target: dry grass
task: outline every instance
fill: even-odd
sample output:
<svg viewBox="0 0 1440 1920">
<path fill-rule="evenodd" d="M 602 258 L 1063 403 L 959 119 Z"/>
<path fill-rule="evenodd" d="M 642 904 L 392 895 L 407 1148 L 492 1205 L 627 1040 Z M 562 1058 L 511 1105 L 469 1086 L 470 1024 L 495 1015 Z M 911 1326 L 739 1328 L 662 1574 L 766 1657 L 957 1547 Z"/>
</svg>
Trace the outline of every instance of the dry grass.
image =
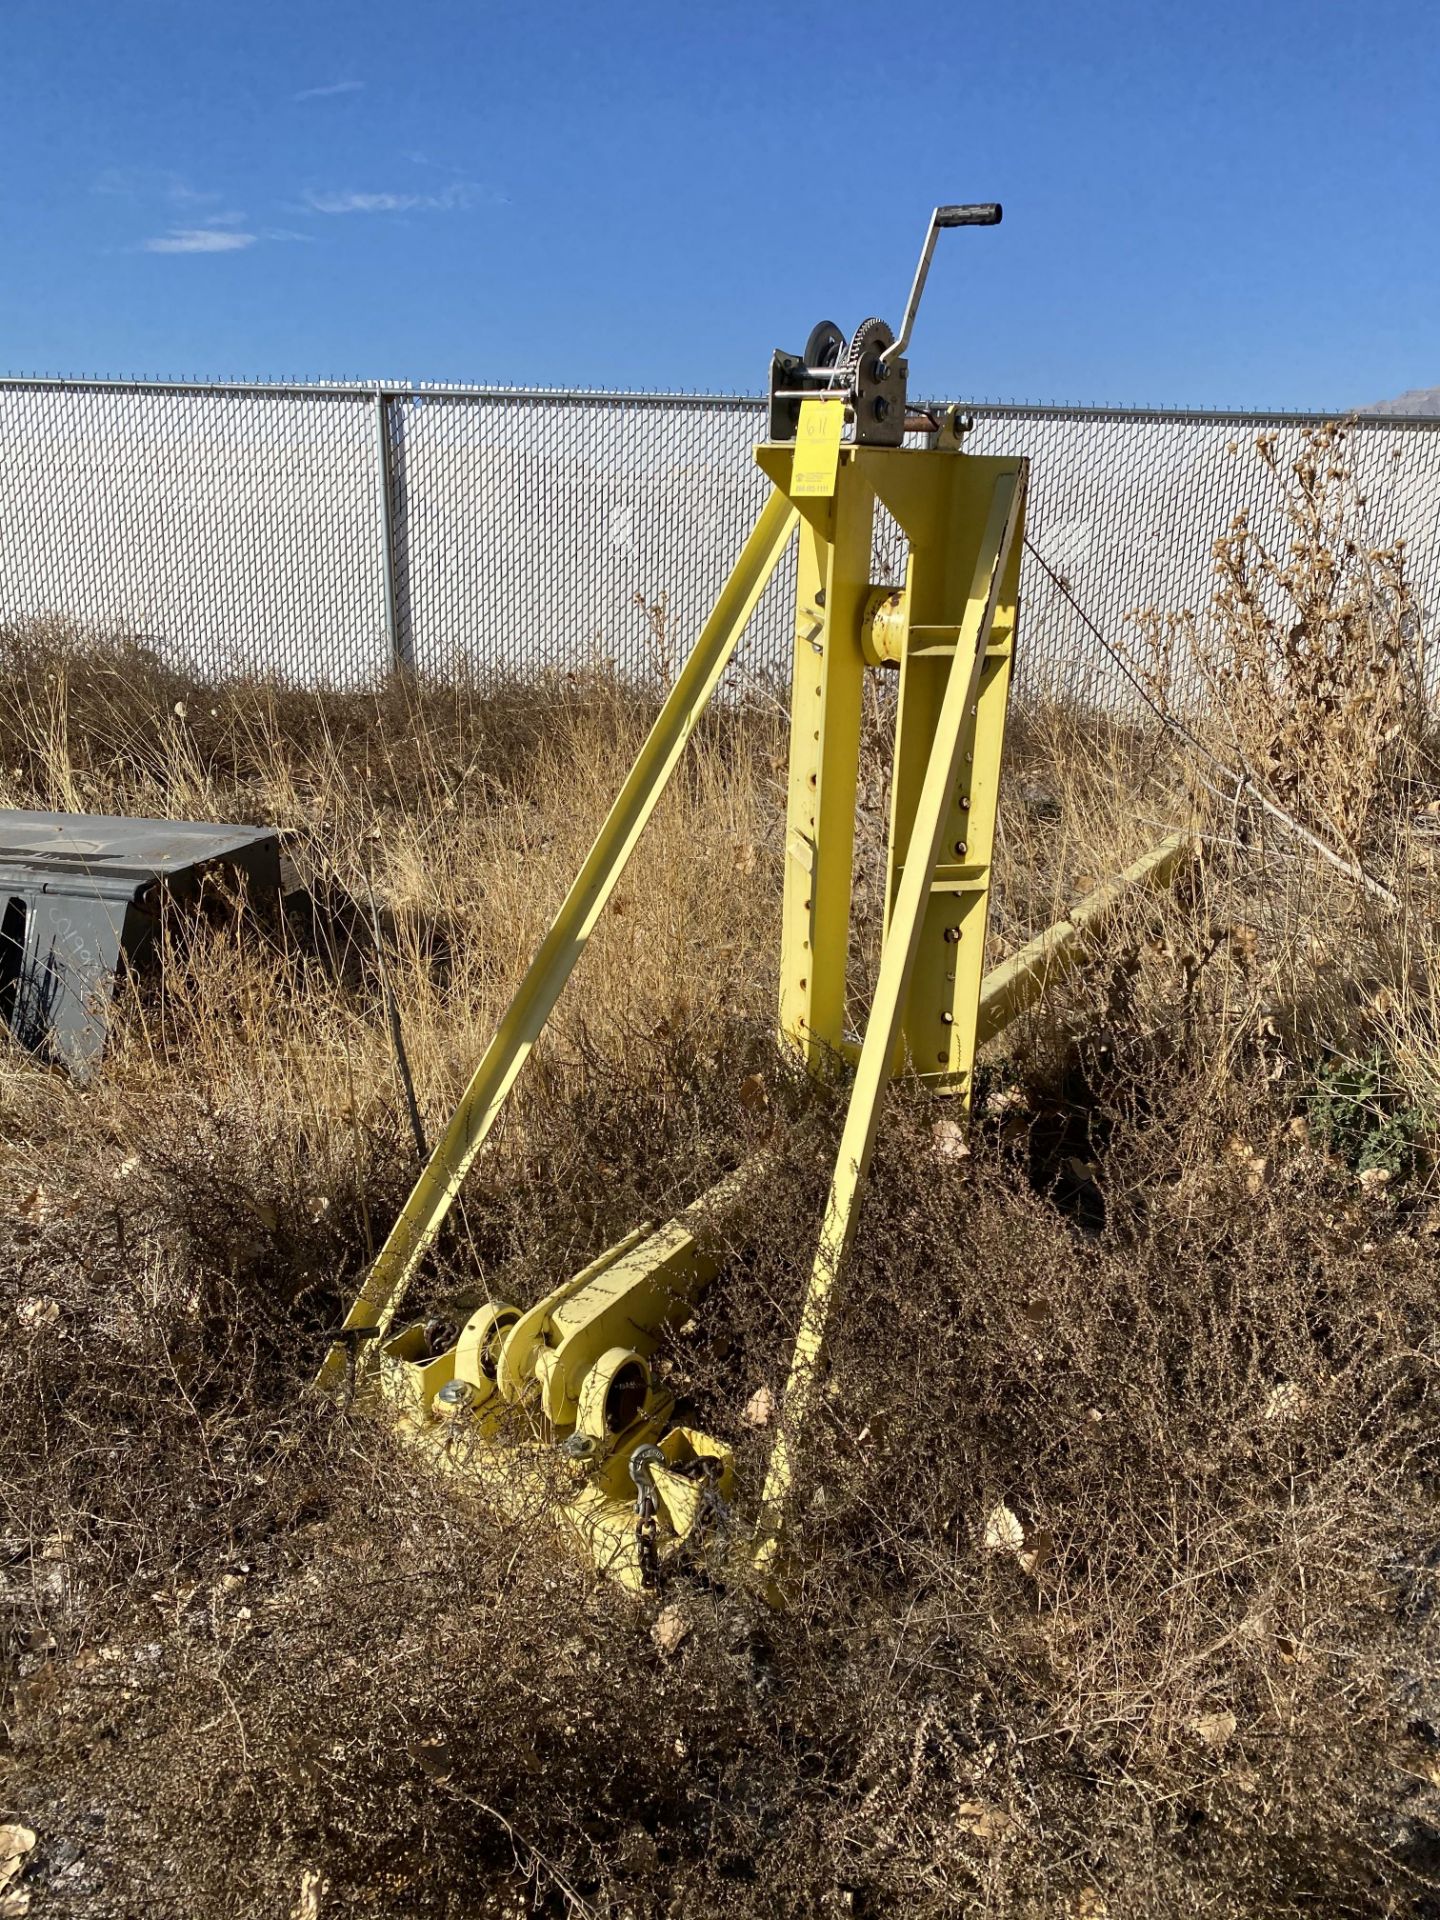
<svg viewBox="0 0 1440 1920">
<path fill-rule="evenodd" d="M 1254 453 L 1279 506 L 1284 542 L 1267 546 L 1247 509 L 1237 513 L 1213 547 L 1215 590 L 1206 613 L 1150 608 L 1138 615 L 1137 663 L 1162 709 L 1185 707 L 1199 690 L 1198 726 L 1221 764 L 1241 774 L 1332 846 L 1359 857 L 1388 850 L 1395 826 L 1396 801 L 1424 772 L 1427 741 L 1424 635 L 1406 575 L 1404 544 L 1377 545 L 1346 449 L 1342 425 L 1306 430 L 1297 459 L 1282 468 L 1273 430 L 1256 436 Z"/>
<path fill-rule="evenodd" d="M 672 1657 L 652 1643 L 653 1610 L 597 1583 L 544 1532 L 446 1497 L 374 1430 L 303 1394 L 322 1339 L 402 1198 L 413 1164 L 369 947 L 339 908 L 374 884 L 426 1120 L 443 1118 L 600 818 L 646 721 L 647 696 L 596 679 L 482 694 L 399 686 L 354 699 L 178 681 L 137 650 L 48 628 L 6 636 L 0 726 L 5 802 L 274 821 L 330 936 L 201 934 L 126 996 L 103 1080 L 84 1092 L 13 1054 L 0 1061 L 8 1805 L 38 1831 L 36 1912 L 205 1916 L 319 1914 L 871 1915 L 1422 1915 L 1440 1910 L 1440 1673 L 1436 1673 L 1435 1130 L 1440 1073 L 1433 867 L 1414 758 L 1373 799 L 1389 826 L 1366 843 L 1405 903 L 1391 915 L 1243 814 L 1199 808 L 1168 743 L 1061 709 L 1017 717 L 1004 811 L 998 952 L 1177 823 L 1207 833 L 1205 862 L 1179 898 L 1135 904 L 1095 964 L 1020 1026 L 987 1068 L 970 1158 L 936 1155 L 933 1107 L 896 1089 L 835 1330 L 831 1387 L 796 1489 L 800 1589 L 780 1616 L 701 1563 L 667 1593 L 693 1628 Z M 753 1497 L 768 1441 L 739 1418 L 756 1387 L 782 1380 L 837 1121 L 834 1094 L 787 1078 L 768 1043 L 782 848 L 782 721 L 760 698 L 711 717 L 474 1181 L 434 1285 L 473 1277 L 526 1300 L 640 1219 L 686 1200 L 763 1140 L 777 1160 L 765 1211 L 729 1224 L 724 1275 L 666 1361 L 687 1406 L 738 1445 L 743 1494 Z M 860 893 L 874 902 L 885 724 L 876 706 L 861 809 Z"/>
</svg>

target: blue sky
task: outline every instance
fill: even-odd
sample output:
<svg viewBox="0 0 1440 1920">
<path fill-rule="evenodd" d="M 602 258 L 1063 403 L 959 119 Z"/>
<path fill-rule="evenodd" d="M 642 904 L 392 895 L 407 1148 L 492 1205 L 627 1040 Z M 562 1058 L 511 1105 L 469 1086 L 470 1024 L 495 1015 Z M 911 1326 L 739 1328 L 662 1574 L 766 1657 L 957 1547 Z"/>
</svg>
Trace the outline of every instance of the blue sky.
<svg viewBox="0 0 1440 1920">
<path fill-rule="evenodd" d="M 1440 381 L 1440 249 L 1436 245 L 1440 13 L 1431 0 L 1068 0 L 799 8 L 753 4 L 507 5 L 401 0 L 4 0 L 0 15 L 0 371 L 211 376 L 311 376 L 758 390 L 772 345 L 798 346 L 816 318 L 898 317 L 929 207 L 938 199 L 1002 199 L 1001 230 L 944 234 L 912 353 L 912 391 L 973 397 L 1338 409 Z"/>
</svg>

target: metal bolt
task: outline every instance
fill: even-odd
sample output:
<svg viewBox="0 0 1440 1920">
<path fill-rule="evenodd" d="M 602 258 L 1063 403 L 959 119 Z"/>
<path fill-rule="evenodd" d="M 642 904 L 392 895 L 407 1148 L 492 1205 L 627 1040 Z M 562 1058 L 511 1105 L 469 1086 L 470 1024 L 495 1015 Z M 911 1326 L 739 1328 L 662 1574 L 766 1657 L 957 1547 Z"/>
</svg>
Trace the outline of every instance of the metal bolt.
<svg viewBox="0 0 1440 1920">
<path fill-rule="evenodd" d="M 951 924 L 944 929 L 944 939 L 947 944 L 954 944 L 959 942 L 962 936 L 960 926 Z"/>
<path fill-rule="evenodd" d="M 940 1017 L 942 1024 L 949 1026 L 953 1025 L 954 1021 L 954 1017 L 952 1013 L 946 1010 L 941 1010 Z"/>
<path fill-rule="evenodd" d="M 434 1397 L 433 1406 L 434 1415 L 441 1420 L 454 1420 L 473 1411 L 476 1397 L 474 1387 L 468 1382 L 452 1379 L 439 1389 Z"/>
<path fill-rule="evenodd" d="M 961 840 L 954 843 L 954 850 L 956 855 L 963 858 L 966 854 L 968 849 L 968 842 Z"/>
</svg>

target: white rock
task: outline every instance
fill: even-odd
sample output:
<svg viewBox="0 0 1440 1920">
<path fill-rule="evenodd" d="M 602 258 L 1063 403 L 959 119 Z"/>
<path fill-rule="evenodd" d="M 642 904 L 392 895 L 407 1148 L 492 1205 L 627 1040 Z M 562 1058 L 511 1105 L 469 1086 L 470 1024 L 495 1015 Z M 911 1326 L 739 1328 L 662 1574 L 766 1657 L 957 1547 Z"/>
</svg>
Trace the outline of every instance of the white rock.
<svg viewBox="0 0 1440 1920">
<path fill-rule="evenodd" d="M 983 1539 L 985 1550 L 992 1552 L 1006 1552 L 1019 1555 L 1023 1550 L 1025 1543 L 1024 1527 L 1017 1515 L 1002 1501 L 987 1515 Z"/>
<path fill-rule="evenodd" d="M 0 1888 L 6 1887 L 22 1870 L 36 1844 L 37 1837 L 34 1831 L 18 1823 L 0 1824 Z"/>
<path fill-rule="evenodd" d="M 1202 1741 L 1215 1748 L 1223 1748 L 1234 1735 L 1238 1724 L 1235 1714 L 1228 1710 L 1220 1710 L 1199 1716 L 1191 1723 L 1192 1729 Z"/>
<path fill-rule="evenodd" d="M 746 1424 L 757 1429 L 767 1427 L 774 1417 L 774 1399 L 769 1386 L 762 1385 L 751 1397 L 743 1410 L 742 1418 Z"/>
<path fill-rule="evenodd" d="M 681 1607 L 672 1603 L 663 1609 L 653 1624 L 651 1631 L 652 1641 L 662 1654 L 668 1657 L 675 1653 L 693 1631 L 692 1623 Z"/>
</svg>

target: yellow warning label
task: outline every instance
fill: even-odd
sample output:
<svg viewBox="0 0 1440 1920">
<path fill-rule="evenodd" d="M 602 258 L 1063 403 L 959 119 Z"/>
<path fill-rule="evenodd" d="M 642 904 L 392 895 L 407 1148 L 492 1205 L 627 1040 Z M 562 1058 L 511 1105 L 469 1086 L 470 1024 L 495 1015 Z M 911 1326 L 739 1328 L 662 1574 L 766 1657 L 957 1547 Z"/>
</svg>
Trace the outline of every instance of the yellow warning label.
<svg viewBox="0 0 1440 1920">
<path fill-rule="evenodd" d="M 834 399 L 815 397 L 802 400 L 798 426 L 790 492 L 793 497 L 828 497 L 834 494 L 845 408 L 843 398 L 837 395 Z"/>
</svg>

